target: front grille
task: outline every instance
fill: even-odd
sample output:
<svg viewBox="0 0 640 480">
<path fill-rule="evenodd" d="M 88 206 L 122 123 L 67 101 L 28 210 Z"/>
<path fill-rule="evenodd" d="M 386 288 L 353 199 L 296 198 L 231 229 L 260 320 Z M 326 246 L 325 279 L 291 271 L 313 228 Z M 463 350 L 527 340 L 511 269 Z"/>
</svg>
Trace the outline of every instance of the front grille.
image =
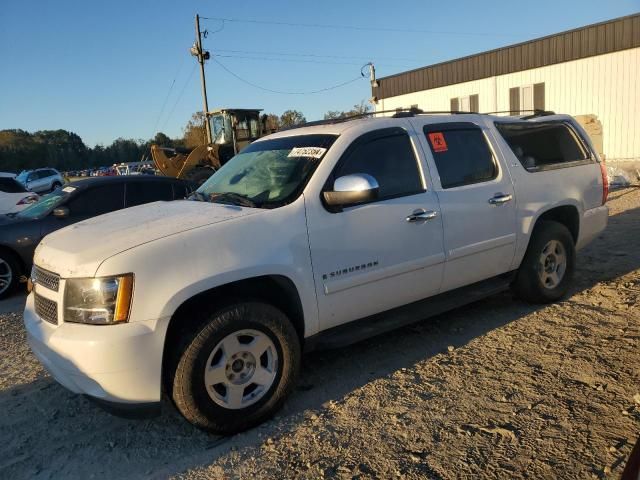
<svg viewBox="0 0 640 480">
<path fill-rule="evenodd" d="M 35 265 L 32 272 L 32 281 L 37 284 L 44 286 L 44 287 L 57 292 L 59 288 L 59 282 L 60 278 L 59 275 L 40 268 Z"/>
<path fill-rule="evenodd" d="M 43 320 L 56 325 L 58 324 L 57 302 L 50 300 L 35 293 L 34 297 L 36 314 Z"/>
</svg>

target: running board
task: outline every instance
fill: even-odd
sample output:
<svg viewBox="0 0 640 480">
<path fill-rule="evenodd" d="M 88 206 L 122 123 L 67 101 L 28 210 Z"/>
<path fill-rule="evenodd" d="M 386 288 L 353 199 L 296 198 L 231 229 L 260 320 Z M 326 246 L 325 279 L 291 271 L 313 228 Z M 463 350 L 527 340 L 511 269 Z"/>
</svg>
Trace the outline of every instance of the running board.
<svg viewBox="0 0 640 480">
<path fill-rule="evenodd" d="M 397 329 L 474 302 L 508 289 L 515 276 L 515 272 L 511 272 L 502 275 L 453 290 L 406 305 L 328 329 L 305 339 L 304 352 L 316 350 L 339 348 Z"/>
</svg>

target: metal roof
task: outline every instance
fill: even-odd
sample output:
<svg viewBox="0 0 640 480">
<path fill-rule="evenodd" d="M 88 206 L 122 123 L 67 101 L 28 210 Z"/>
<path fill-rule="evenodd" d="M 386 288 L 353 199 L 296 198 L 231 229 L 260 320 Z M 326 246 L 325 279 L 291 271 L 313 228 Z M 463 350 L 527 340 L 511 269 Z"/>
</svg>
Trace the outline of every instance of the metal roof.
<svg viewBox="0 0 640 480">
<path fill-rule="evenodd" d="M 372 87 L 372 95 L 378 99 L 382 99 L 429 89 L 521 71 L 614 52 L 631 48 L 640 47 L 640 13 L 606 21 L 508 46 L 389 76 L 378 79 L 378 87 Z"/>
</svg>

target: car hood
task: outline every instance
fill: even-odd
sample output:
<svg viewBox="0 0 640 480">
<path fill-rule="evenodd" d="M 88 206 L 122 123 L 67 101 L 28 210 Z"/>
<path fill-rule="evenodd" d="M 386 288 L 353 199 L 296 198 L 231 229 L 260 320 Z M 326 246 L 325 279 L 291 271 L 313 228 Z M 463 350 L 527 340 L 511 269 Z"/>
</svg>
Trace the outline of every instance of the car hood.
<svg viewBox="0 0 640 480">
<path fill-rule="evenodd" d="M 192 201 L 175 201 L 171 202 L 157 202 L 126 209 L 100 216 L 74 224 L 50 234 L 43 239 L 35 252 L 34 263 L 41 267 L 59 274 L 63 277 L 72 277 L 93 276 L 102 262 L 112 256 L 124 251 L 155 240 L 186 231 L 263 212 L 259 209 Z"/>
</svg>

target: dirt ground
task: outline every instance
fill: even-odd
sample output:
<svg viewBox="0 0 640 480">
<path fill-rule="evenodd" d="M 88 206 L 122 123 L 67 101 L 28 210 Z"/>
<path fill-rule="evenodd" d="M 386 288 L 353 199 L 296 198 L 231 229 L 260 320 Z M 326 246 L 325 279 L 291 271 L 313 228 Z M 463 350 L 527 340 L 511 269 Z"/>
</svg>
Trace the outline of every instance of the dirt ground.
<svg viewBox="0 0 640 480">
<path fill-rule="evenodd" d="M 59 387 L 40 366 L 26 346 L 20 312 L 0 314 L 0 478 L 247 478 L 590 478 L 619 477 L 640 429 L 640 189 L 626 189 L 610 195 L 611 218 L 609 227 L 593 244 L 579 254 L 575 285 L 567 300 L 544 307 L 524 304 L 506 293 L 341 350 L 316 353 L 306 357 L 299 387 L 276 418 L 253 430 L 231 437 L 210 436 L 191 427 L 166 402 L 162 417 L 141 421 L 112 418 L 88 401 Z"/>
</svg>

